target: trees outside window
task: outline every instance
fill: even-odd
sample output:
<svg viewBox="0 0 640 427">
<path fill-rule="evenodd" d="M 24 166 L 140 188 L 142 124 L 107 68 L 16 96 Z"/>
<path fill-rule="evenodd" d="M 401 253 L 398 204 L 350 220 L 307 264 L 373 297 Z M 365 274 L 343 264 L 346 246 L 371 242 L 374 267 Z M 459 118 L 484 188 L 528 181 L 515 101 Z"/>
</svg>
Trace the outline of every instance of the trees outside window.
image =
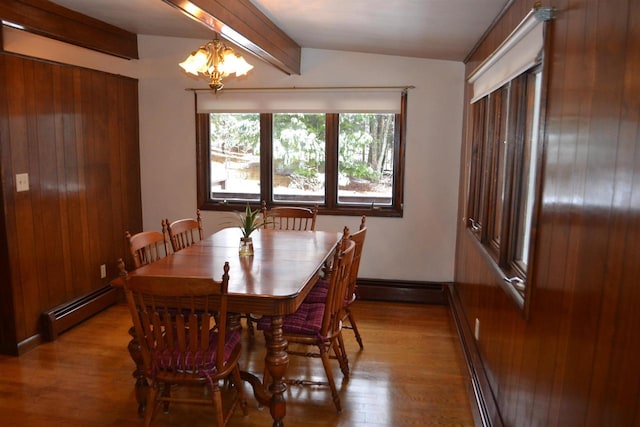
<svg viewBox="0 0 640 427">
<path fill-rule="evenodd" d="M 260 202 L 260 114 L 250 114 L 236 113 L 234 114 L 209 114 L 209 141 L 210 161 L 209 165 L 210 181 L 210 191 L 222 198 L 232 198 L 239 201 Z"/>
<path fill-rule="evenodd" d="M 272 162 L 273 202 L 285 202 L 293 200 L 300 202 L 324 203 L 325 173 L 326 122 L 324 114 L 310 113 L 285 114 L 279 113 L 273 115 L 272 156 Z"/>
<path fill-rule="evenodd" d="M 395 116 L 391 114 L 354 114 L 346 113 L 340 115 L 338 144 L 339 148 L 338 183 L 338 203 L 355 203 L 376 204 L 381 206 L 392 204 L 393 190 L 392 182 L 394 166 L 393 159 Z"/>
<path fill-rule="evenodd" d="M 248 204 L 259 204 L 263 199 L 270 205 L 319 205 L 320 212 L 329 213 L 381 216 L 401 216 L 403 191 L 404 107 L 401 113 L 234 113 L 218 112 L 197 114 L 198 188 L 199 205 L 201 209 L 222 210 L 238 209 Z M 402 103 L 406 106 L 406 94 Z"/>
</svg>

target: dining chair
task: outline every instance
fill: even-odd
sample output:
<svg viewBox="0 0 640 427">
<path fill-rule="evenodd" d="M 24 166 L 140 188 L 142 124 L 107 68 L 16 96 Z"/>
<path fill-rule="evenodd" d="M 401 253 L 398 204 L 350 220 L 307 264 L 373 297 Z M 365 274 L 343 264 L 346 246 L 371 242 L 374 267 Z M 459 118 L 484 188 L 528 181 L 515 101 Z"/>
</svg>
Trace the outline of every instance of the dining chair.
<svg viewBox="0 0 640 427">
<path fill-rule="evenodd" d="M 168 413 L 170 403 L 187 403 L 212 404 L 215 411 L 216 426 L 226 426 L 239 403 L 245 416 L 247 413 L 247 401 L 244 395 L 238 362 L 241 355 L 240 331 L 227 329 L 227 291 L 229 275 L 229 263 L 224 264 L 224 273 L 220 282 L 210 278 L 186 278 L 126 275 L 124 279 L 124 289 L 134 326 L 137 341 L 140 347 L 145 375 L 150 381 L 145 412 L 144 425 L 149 426 L 160 406 Z M 198 392 L 189 395 L 178 392 L 177 387 L 198 387 Z M 230 393 L 224 393 L 225 400 L 230 399 L 223 408 L 222 387 L 229 380 Z M 202 387 L 206 387 L 207 393 L 202 393 Z"/>
<path fill-rule="evenodd" d="M 262 200 L 262 213 L 264 220 L 264 228 L 284 230 L 313 231 L 315 230 L 318 209 L 317 205 L 312 208 L 287 206 L 267 208 L 266 202 Z"/>
<path fill-rule="evenodd" d="M 163 228 L 167 228 L 169 237 L 173 251 L 176 252 L 192 245 L 203 239 L 203 230 L 201 217 L 199 208 L 196 211 L 196 218 L 187 218 L 178 220 L 171 222 L 167 219 L 162 220 Z"/>
<path fill-rule="evenodd" d="M 355 250 L 355 243 L 348 238 L 349 230 L 345 227 L 344 234 L 337 248 L 328 274 L 329 284 L 327 297 L 324 303 L 303 303 L 294 314 L 285 316 L 283 320 L 283 336 L 288 343 L 287 352 L 290 355 L 321 359 L 328 382 L 322 382 L 307 380 L 288 380 L 289 384 L 319 385 L 328 383 L 337 412 L 341 413 L 342 409 L 330 362 L 332 358 L 337 359 L 344 377 L 348 381 L 349 374 L 348 361 L 342 341 L 342 312 L 346 293 L 349 282 L 351 266 Z M 257 329 L 263 331 L 267 342 L 272 339 L 271 330 L 271 317 L 264 316 L 257 321 Z M 291 347 L 292 344 L 317 347 L 317 351 L 299 351 Z M 264 381 L 265 385 L 269 380 L 268 372 L 265 370 Z"/>
<path fill-rule="evenodd" d="M 364 246 L 367 228 L 366 225 L 366 217 L 362 215 L 360 226 L 358 231 L 350 235 L 350 239 L 355 242 L 354 258 L 351 267 L 349 282 L 344 303 L 342 319 L 343 321 L 343 328 L 353 330 L 356 339 L 359 345 L 360 349 L 363 349 L 363 344 L 361 336 L 358 329 L 354 313 L 351 309 L 351 305 L 357 300 L 357 280 L 360 262 Z M 328 293 L 329 281 L 322 277 L 314 286 L 305 299 L 304 303 L 320 303 L 325 301 Z"/>
<path fill-rule="evenodd" d="M 170 254 L 169 249 L 168 237 L 165 231 L 161 232 L 155 231 L 144 231 L 131 235 L 129 231 L 125 231 L 125 237 L 129 243 L 131 255 L 132 255 L 135 268 L 154 262 Z"/>
<path fill-rule="evenodd" d="M 261 207 L 264 228 L 288 231 L 315 231 L 317 213 L 318 207 L 309 208 L 288 206 L 284 207 L 276 207 L 268 209 L 265 201 L 263 199 Z M 251 313 L 247 313 L 240 316 L 246 319 L 248 329 L 250 334 L 254 336 L 254 323 L 260 318 Z"/>
</svg>

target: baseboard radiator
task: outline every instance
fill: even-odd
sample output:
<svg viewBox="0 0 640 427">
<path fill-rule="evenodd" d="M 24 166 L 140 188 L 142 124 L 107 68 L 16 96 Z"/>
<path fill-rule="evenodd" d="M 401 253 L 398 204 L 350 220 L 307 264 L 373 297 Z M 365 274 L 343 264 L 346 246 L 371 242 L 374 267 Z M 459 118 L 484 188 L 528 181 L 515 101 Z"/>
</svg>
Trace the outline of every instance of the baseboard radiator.
<svg viewBox="0 0 640 427">
<path fill-rule="evenodd" d="M 106 285 L 85 295 L 53 308 L 41 314 L 43 339 L 47 341 L 52 341 L 56 339 L 58 335 L 117 302 L 120 298 L 118 290 L 110 285 Z"/>
<path fill-rule="evenodd" d="M 371 279 L 359 279 L 357 281 L 358 286 L 357 291 L 358 298 L 362 300 L 397 302 L 422 303 L 444 305 L 448 303 L 444 290 L 448 283 L 434 282 L 425 282 Z"/>
</svg>

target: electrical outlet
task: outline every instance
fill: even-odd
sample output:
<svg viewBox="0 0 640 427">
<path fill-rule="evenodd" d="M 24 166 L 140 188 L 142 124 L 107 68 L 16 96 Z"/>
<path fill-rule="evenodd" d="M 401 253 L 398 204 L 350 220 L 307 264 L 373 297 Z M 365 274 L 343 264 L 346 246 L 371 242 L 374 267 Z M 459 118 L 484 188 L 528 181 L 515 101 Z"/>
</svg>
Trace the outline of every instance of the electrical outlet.
<svg viewBox="0 0 640 427">
<path fill-rule="evenodd" d="M 102 278 L 106 278 L 106 265 L 104 264 L 103 263 L 100 267 L 100 277 Z"/>
<path fill-rule="evenodd" d="M 28 173 L 23 173 L 19 174 L 16 174 L 16 190 L 17 192 L 28 191 L 29 189 L 29 177 Z"/>
<path fill-rule="evenodd" d="M 476 340 L 479 340 L 480 336 L 480 321 L 477 317 L 475 320 L 475 323 L 474 336 Z"/>
</svg>

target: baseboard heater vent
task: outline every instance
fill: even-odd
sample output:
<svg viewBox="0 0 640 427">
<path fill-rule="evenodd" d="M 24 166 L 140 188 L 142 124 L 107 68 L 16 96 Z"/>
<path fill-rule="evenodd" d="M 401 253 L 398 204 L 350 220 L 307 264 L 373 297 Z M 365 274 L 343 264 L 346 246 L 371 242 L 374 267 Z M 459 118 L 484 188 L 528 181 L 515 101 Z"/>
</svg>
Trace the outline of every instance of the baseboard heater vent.
<svg viewBox="0 0 640 427">
<path fill-rule="evenodd" d="M 53 308 L 41 314 L 42 324 L 43 339 L 49 341 L 55 340 L 59 334 L 78 324 L 97 313 L 114 304 L 119 300 L 119 295 L 118 290 L 110 285 L 106 285 L 85 295 Z"/>
</svg>

